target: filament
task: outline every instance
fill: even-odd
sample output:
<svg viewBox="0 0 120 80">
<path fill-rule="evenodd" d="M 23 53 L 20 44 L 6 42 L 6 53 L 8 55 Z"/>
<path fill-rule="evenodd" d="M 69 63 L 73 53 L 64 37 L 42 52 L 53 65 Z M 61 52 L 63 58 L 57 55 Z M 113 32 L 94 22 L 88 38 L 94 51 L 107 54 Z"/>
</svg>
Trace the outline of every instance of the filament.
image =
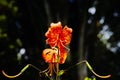
<svg viewBox="0 0 120 80">
<path fill-rule="evenodd" d="M 50 66 L 48 68 L 43 71 L 38 72 L 41 74 L 42 73 L 49 72 Z"/>
<path fill-rule="evenodd" d="M 53 72 L 52 71 L 53 65 L 54 64 L 50 63 L 50 74 L 49 74 L 51 77 Z"/>
<path fill-rule="evenodd" d="M 52 63 L 50 63 L 48 68 L 43 71 L 39 72 L 39 74 L 43 73 L 47 74 L 48 72 L 49 76 L 52 76 L 54 70 L 55 73 L 54 64 Z"/>
<path fill-rule="evenodd" d="M 56 66 L 54 63 L 53 70 L 57 75 Z"/>
</svg>

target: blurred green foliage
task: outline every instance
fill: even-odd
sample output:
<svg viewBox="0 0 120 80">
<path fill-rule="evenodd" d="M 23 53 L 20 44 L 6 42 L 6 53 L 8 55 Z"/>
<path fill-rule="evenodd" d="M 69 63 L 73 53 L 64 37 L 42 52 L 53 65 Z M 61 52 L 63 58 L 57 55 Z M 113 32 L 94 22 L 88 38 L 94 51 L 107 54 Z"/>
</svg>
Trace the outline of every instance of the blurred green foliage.
<svg viewBox="0 0 120 80">
<path fill-rule="evenodd" d="M 15 0 L 10 0 L 9 2 L 6 0 L 0 0 L 0 4 L 3 6 L 8 8 L 11 9 L 12 12 L 15 13 L 18 11 L 18 7 L 16 6 L 14 6 Z"/>
<path fill-rule="evenodd" d="M 96 78 L 93 78 L 85 77 L 84 80 L 96 80 Z"/>
<path fill-rule="evenodd" d="M 14 45 L 9 44 L 9 41 L 11 37 L 9 35 L 9 27 L 11 27 L 11 23 L 12 24 L 16 21 L 14 20 L 15 16 L 17 17 L 18 8 L 15 4 L 15 0 L 8 0 L 10 1 L 6 0 L 0 0 L 0 42 L 4 42 L 8 43 L 9 48 L 8 46 L 8 48 L 12 49 L 16 46 Z M 16 42 L 17 43 L 21 46 L 20 42 L 21 41 L 17 39 Z M 0 43 L 3 45 L 4 45 L 4 43 Z"/>
<path fill-rule="evenodd" d="M 4 54 L 2 53 L 7 54 L 9 52 L 10 54 L 11 50 L 15 51 L 17 49 L 14 49 L 20 46 L 21 48 L 22 44 L 18 35 L 18 39 L 16 36 L 16 38 L 12 38 L 11 34 L 10 30 L 11 32 L 11 28 L 12 30 L 13 28 L 14 23 L 15 25 L 16 19 L 18 16 L 18 8 L 15 2 L 15 0 L 0 0 L 0 46 L 1 44 L 0 49 L 0 54 Z M 0 56 L 1 60 L 3 56 Z"/>
</svg>

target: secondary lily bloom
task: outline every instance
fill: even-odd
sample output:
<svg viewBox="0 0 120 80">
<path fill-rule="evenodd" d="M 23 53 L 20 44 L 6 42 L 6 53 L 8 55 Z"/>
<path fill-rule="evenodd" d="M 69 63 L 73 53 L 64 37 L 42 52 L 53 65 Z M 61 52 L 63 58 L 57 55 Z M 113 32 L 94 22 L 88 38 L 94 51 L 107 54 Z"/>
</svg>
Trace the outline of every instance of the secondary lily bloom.
<svg viewBox="0 0 120 80">
<path fill-rule="evenodd" d="M 65 46 L 70 43 L 72 35 L 72 29 L 67 27 L 66 25 L 63 29 L 61 23 L 62 22 L 57 22 L 59 23 L 51 23 L 50 27 L 46 33 L 45 34 L 46 38 L 47 37 L 46 43 L 50 45 L 52 47 L 50 48 L 57 47 L 58 47 L 59 51 L 57 55 L 59 56 L 55 57 L 51 57 L 51 60 L 47 60 L 49 59 L 47 58 L 46 59 L 44 55 L 43 59 L 44 57 L 45 61 L 50 63 L 52 61 L 54 62 L 52 63 L 57 62 L 52 60 L 57 60 L 53 58 L 55 58 L 59 57 L 58 63 L 63 64 L 65 61 L 67 57 L 67 53 L 65 49 Z M 48 57 L 48 55 L 46 55 L 46 57 Z M 51 56 L 53 56 L 52 54 Z"/>
<path fill-rule="evenodd" d="M 59 49 L 55 48 L 52 49 L 49 48 L 44 50 L 43 51 L 42 55 L 45 61 L 45 62 L 52 63 L 57 63 L 57 60 L 58 50 Z"/>
</svg>

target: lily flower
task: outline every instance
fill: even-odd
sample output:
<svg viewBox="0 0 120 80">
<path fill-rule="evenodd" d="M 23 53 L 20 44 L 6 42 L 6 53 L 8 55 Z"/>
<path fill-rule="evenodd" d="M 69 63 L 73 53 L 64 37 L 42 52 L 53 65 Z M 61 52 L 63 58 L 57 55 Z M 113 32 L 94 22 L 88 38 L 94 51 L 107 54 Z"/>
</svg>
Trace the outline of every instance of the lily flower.
<svg viewBox="0 0 120 80">
<path fill-rule="evenodd" d="M 61 23 L 62 22 L 57 22 L 59 23 L 51 23 L 50 27 L 46 33 L 45 34 L 46 38 L 47 37 L 46 43 L 50 45 L 51 48 L 56 47 L 58 47 L 58 55 L 59 59 L 58 63 L 63 64 L 65 61 L 67 57 L 67 53 L 65 48 L 67 48 L 65 46 L 69 44 L 71 40 L 72 36 L 72 29 L 67 27 L 66 25 L 63 29 Z"/>
<path fill-rule="evenodd" d="M 50 48 L 43 50 L 43 51 L 42 55 L 44 60 L 45 60 L 45 62 L 49 63 L 49 67 L 44 71 L 46 71 L 51 74 L 49 75 L 52 76 L 52 71 L 56 72 L 56 74 L 58 70 L 56 69 L 58 69 L 57 66 L 58 68 L 57 64 L 61 64 L 65 63 L 65 61 L 67 57 L 67 53 L 66 48 L 69 49 L 66 47 L 64 47 L 70 43 L 72 36 L 72 29 L 67 27 L 66 25 L 63 29 L 61 23 L 62 22 L 57 22 L 59 23 L 52 23 L 50 24 L 50 28 L 48 30 L 45 34 L 46 38 L 47 36 L 46 43 L 50 45 L 51 48 Z"/>
</svg>

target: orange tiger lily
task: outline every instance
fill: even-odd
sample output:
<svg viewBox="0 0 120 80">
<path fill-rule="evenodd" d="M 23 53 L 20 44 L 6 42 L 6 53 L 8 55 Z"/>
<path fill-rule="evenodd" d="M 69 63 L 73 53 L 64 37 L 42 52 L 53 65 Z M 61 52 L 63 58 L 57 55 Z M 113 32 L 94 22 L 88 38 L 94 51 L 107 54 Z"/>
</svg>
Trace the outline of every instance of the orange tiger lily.
<svg viewBox="0 0 120 80">
<path fill-rule="evenodd" d="M 62 27 L 61 22 L 57 22 L 59 23 L 51 23 L 50 27 L 46 33 L 45 34 L 46 38 L 47 37 L 46 43 L 50 45 L 51 48 L 56 47 L 58 47 L 59 51 L 58 53 L 59 59 L 59 63 L 62 64 L 64 63 L 67 57 L 67 52 L 66 54 L 65 46 L 70 43 L 72 35 L 72 29 L 67 27 L 66 25 L 62 30 Z M 45 56 L 42 58 L 46 59 Z"/>
<path fill-rule="evenodd" d="M 65 63 L 65 61 L 67 57 L 67 53 L 65 48 L 66 48 L 65 46 L 70 43 L 72 35 L 72 29 L 67 27 L 66 25 L 63 29 L 61 23 L 62 22 L 57 22 L 59 23 L 51 23 L 50 27 L 46 33 L 45 34 L 46 38 L 47 37 L 46 43 L 50 45 L 51 48 L 43 50 L 43 51 L 42 55 L 44 60 L 45 60 L 45 62 L 49 63 L 49 67 L 44 71 L 46 71 L 51 74 L 49 75 L 52 76 L 52 71 L 55 70 L 53 71 L 57 73 L 58 69 L 57 71 L 57 64 L 61 64 Z"/>
</svg>

